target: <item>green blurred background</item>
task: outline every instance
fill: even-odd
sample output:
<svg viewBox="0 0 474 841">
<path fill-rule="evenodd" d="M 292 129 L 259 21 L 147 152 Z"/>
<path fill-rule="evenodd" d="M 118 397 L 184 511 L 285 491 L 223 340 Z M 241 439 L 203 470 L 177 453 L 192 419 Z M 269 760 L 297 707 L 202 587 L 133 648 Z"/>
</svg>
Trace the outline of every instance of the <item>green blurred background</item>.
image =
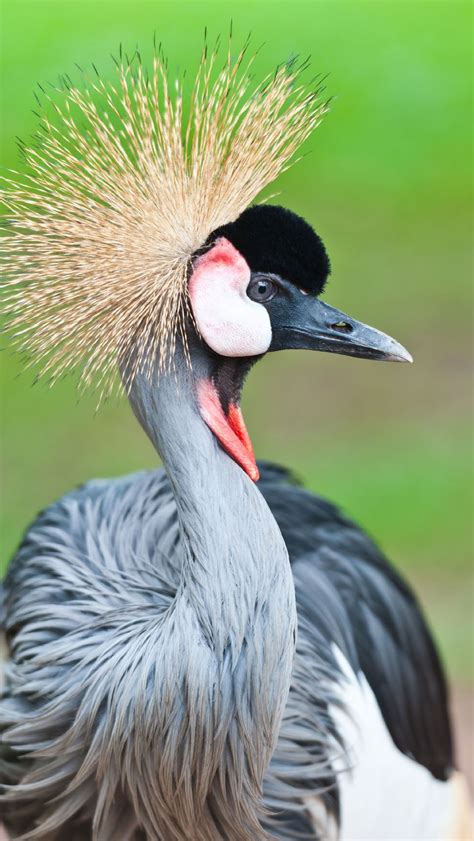
<svg viewBox="0 0 474 841">
<path fill-rule="evenodd" d="M 473 599 L 471 509 L 471 332 L 470 173 L 471 159 L 470 4 L 457 2 L 338 2 L 155 2 L 8 0 L 3 3 L 2 40 L 1 136 L 5 166 L 19 166 L 15 136 L 26 138 L 35 127 L 33 89 L 36 82 L 56 81 L 57 74 L 94 61 L 104 76 L 112 71 L 109 55 L 123 45 L 150 53 L 154 30 L 163 43 L 173 70 L 196 65 L 205 25 L 212 39 L 233 21 L 236 45 L 252 30 L 254 45 L 265 43 L 257 67 L 264 72 L 294 54 L 311 55 L 314 71 L 328 73 L 327 90 L 335 97 L 331 113 L 305 147 L 305 158 L 278 181 L 279 201 L 308 218 L 326 242 L 334 270 L 325 298 L 331 303 L 395 336 L 413 352 L 415 365 L 387 365 L 339 357 L 290 352 L 266 358 L 251 375 L 244 397 L 244 412 L 259 457 L 278 460 L 294 468 L 312 488 L 336 501 L 373 534 L 396 564 L 415 585 L 429 617 L 451 676 L 464 688 L 472 681 Z M 154 465 L 158 459 L 124 403 L 111 403 L 95 415 L 93 398 L 77 399 L 74 383 L 65 381 L 50 391 L 44 384 L 31 388 L 33 374 L 20 374 L 21 366 L 6 348 L 2 355 L 3 569 L 26 526 L 39 509 L 88 477 L 113 475 Z"/>
</svg>

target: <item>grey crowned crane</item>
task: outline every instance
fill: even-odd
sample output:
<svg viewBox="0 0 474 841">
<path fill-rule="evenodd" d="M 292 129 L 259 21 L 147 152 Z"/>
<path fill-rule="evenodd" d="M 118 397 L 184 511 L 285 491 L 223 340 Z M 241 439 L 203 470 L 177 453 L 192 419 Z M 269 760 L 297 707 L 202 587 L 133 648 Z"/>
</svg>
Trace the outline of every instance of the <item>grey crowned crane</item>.
<svg viewBox="0 0 474 841">
<path fill-rule="evenodd" d="M 372 541 L 334 506 L 299 486 L 284 468 L 257 463 L 239 406 L 242 386 L 250 367 L 268 352 L 298 347 L 380 360 L 410 361 L 409 353 L 394 340 L 330 307 L 320 299 L 330 265 L 321 239 L 302 218 L 280 207 L 250 203 L 275 178 L 327 109 L 318 92 L 306 89 L 294 64 L 283 66 L 260 84 L 252 83 L 245 51 L 217 68 L 217 53 L 204 54 L 190 100 L 183 105 L 182 87 L 171 87 L 159 52 L 148 76 L 139 58 L 118 63 L 116 84 L 94 76 L 80 89 L 67 82 L 45 107 L 39 143 L 24 149 L 27 174 L 7 183 L 3 197 L 9 211 L 5 236 L 6 309 L 15 341 L 53 378 L 79 368 L 82 382 L 108 394 L 115 369 L 135 414 L 165 466 L 117 479 L 91 481 L 46 508 L 27 531 L 3 583 L 2 623 L 6 639 L 5 688 L 1 711 L 1 801 L 4 829 L 13 838 L 61 841 L 260 841 L 264 839 L 429 840 L 467 838 L 467 799 L 453 757 L 445 681 L 433 642 L 414 596 Z"/>
</svg>

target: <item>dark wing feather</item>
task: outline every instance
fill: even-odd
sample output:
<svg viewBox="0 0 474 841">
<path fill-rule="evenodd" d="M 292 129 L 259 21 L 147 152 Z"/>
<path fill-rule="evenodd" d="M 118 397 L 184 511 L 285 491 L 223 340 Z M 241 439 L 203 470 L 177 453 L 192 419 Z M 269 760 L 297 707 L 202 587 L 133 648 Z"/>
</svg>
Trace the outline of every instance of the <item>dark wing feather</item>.
<svg viewBox="0 0 474 841">
<path fill-rule="evenodd" d="M 437 779 L 446 780 L 454 764 L 446 684 L 438 655 L 420 607 L 414 595 L 370 538 L 342 514 L 337 508 L 299 486 L 294 478 L 281 468 L 264 463 L 260 465 L 261 474 L 260 487 L 280 527 L 288 548 L 297 583 L 298 609 L 314 624 L 315 636 L 323 635 L 342 647 L 355 670 L 361 669 L 375 694 L 387 727 L 394 742 L 401 751 L 426 767 Z M 328 589 L 329 598 L 319 598 L 315 580 Z"/>
</svg>

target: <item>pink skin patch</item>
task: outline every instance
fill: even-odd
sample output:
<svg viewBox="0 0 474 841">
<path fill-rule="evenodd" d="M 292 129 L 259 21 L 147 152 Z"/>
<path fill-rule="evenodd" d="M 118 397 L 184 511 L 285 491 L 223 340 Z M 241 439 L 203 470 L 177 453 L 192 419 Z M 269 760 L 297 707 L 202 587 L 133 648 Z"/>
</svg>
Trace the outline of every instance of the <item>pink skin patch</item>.
<svg viewBox="0 0 474 841">
<path fill-rule="evenodd" d="M 225 237 L 218 239 L 212 248 L 196 260 L 189 283 L 189 292 L 194 318 L 199 332 L 209 347 L 221 356 L 230 357 L 244 357 L 262 354 L 268 350 L 271 342 L 271 324 L 266 308 L 246 296 L 251 274 L 249 266 L 241 254 Z M 225 450 L 254 482 L 258 480 L 259 474 L 251 441 L 239 406 L 231 402 L 227 414 L 222 407 L 216 387 L 210 380 L 201 380 L 197 387 L 197 397 L 201 416 Z"/>
<path fill-rule="evenodd" d="M 250 299 L 246 293 L 250 278 L 250 269 L 244 258 L 228 240 L 223 237 L 218 239 L 213 247 L 195 261 L 194 268 L 189 283 L 189 293 L 195 322 L 199 332 L 210 348 L 220 355 L 230 357 L 242 357 L 258 355 L 266 352 L 270 345 L 272 336 L 270 318 L 265 308 L 260 304 Z"/>
<path fill-rule="evenodd" d="M 198 383 L 197 390 L 198 404 L 202 418 L 216 437 L 224 449 L 248 475 L 252 481 L 258 481 L 259 473 L 256 463 L 253 448 L 240 408 L 232 403 L 226 416 L 220 402 L 217 390 L 213 383 L 209 380 L 202 380 Z"/>
</svg>

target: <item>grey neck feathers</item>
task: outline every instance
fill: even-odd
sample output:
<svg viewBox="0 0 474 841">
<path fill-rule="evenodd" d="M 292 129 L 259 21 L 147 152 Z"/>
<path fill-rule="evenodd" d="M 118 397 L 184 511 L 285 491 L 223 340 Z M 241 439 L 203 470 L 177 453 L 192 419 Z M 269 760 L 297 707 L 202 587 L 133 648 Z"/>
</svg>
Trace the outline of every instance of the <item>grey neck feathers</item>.
<svg viewBox="0 0 474 841">
<path fill-rule="evenodd" d="M 161 740 L 156 821 L 166 839 L 253 841 L 267 837 L 260 826 L 262 780 L 273 752 L 289 688 L 295 641 L 296 615 L 293 582 L 286 547 L 276 522 L 256 486 L 222 449 L 201 418 L 195 400 L 195 384 L 200 377 L 209 376 L 207 353 L 194 349 L 192 371 L 178 355 L 175 372 L 136 379 L 129 396 L 133 409 L 162 458 L 175 493 L 183 545 L 182 575 L 174 603 L 161 622 L 157 667 L 160 671 L 160 704 L 156 704 L 160 721 L 154 721 L 155 739 Z"/>
</svg>

